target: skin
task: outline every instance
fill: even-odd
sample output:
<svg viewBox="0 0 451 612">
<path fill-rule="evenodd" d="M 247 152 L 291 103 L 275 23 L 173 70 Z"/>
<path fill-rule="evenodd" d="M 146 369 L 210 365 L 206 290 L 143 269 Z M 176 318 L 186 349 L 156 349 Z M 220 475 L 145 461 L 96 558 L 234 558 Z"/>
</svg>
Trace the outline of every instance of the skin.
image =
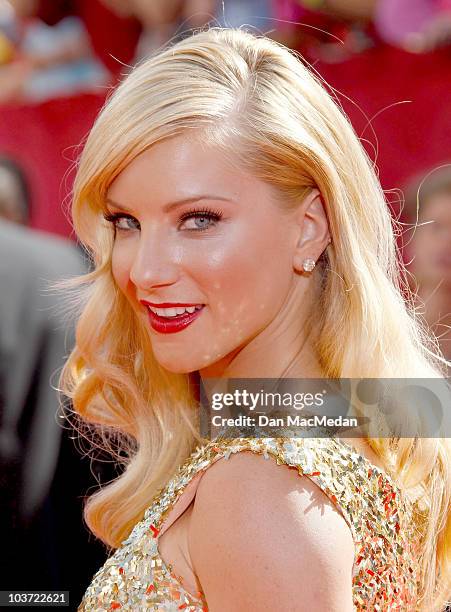
<svg viewBox="0 0 451 612">
<path fill-rule="evenodd" d="M 108 212 L 131 214 L 133 219 L 123 218 L 116 222 L 117 230 L 112 259 L 112 271 L 117 284 L 132 306 L 148 324 L 155 357 L 169 371 L 183 373 L 198 371 L 202 377 L 242 376 L 247 377 L 277 377 L 289 366 L 292 375 L 315 376 L 321 373 L 311 345 L 303 330 L 312 299 L 309 289 L 311 279 L 300 273 L 303 260 L 310 256 L 316 261 L 329 242 L 327 217 L 316 189 L 292 213 L 282 211 L 272 187 L 229 163 L 220 151 L 201 146 L 194 140 L 181 135 L 157 144 L 133 160 L 113 182 L 108 193 Z M 146 308 L 139 303 L 142 298 L 152 302 L 173 302 L 205 304 L 204 310 L 195 322 L 177 334 L 162 334 L 149 327 Z M 187 219 L 179 221 L 180 215 L 206 207 L 222 213 L 221 221 Z M 213 195 L 217 198 L 184 204 L 176 209 L 165 213 L 164 205 L 203 194 Z M 207 229 L 196 231 L 199 226 Z"/>
<path fill-rule="evenodd" d="M 367 20 L 371 19 L 373 16 L 376 4 L 376 0 L 325 0 L 322 10 L 328 12 L 334 16 L 348 19 Z"/>
<path fill-rule="evenodd" d="M 0 165 L 0 219 L 23 225 L 28 225 L 28 220 L 25 211 L 27 207 L 24 202 L 21 190 L 17 180 L 10 170 Z"/>
<path fill-rule="evenodd" d="M 410 247 L 414 260 L 412 264 L 412 271 L 420 284 L 426 288 L 431 289 L 440 283 L 446 285 L 449 291 L 451 284 L 451 193 L 437 193 L 421 204 L 420 212 L 423 211 L 418 222 L 420 226 L 416 229 Z"/>
<path fill-rule="evenodd" d="M 307 316 L 315 306 L 313 275 L 302 272 L 302 263 L 307 256 L 317 260 L 330 240 L 327 217 L 319 193 L 315 188 L 293 210 L 282 210 L 275 189 L 230 162 L 220 150 L 203 145 L 200 140 L 183 134 L 158 143 L 132 161 L 111 184 L 108 194 L 108 212 L 130 215 L 115 220 L 116 234 L 112 257 L 112 269 L 116 284 L 148 326 L 155 358 L 169 371 L 183 373 L 198 371 L 201 377 L 323 377 L 312 343 L 304 329 Z M 286 609 L 352 612 L 351 574 L 355 548 L 348 525 L 332 503 L 309 479 L 246 451 L 208 468 L 191 503 L 188 499 L 181 515 L 171 513 L 159 538 L 159 552 L 183 581 L 186 589 L 194 594 L 202 584 L 212 612 Z M 151 328 L 141 298 L 153 302 L 176 302 L 206 304 L 201 316 L 181 332 L 162 335 Z M 179 218 L 188 212 L 207 208 L 222 212 L 222 220 Z M 206 193 L 215 198 L 183 204 L 167 212 L 164 207 L 183 199 L 197 197 Z M 361 450 L 365 442 L 353 438 L 352 445 Z"/>
<path fill-rule="evenodd" d="M 424 313 L 426 320 L 440 338 L 441 348 L 447 358 L 451 360 L 451 334 L 449 328 L 451 324 L 451 193 L 444 192 L 435 194 L 421 204 L 420 211 L 423 211 L 419 220 L 419 225 L 409 245 L 409 259 L 413 259 L 409 268 L 418 284 L 418 294 L 421 303 L 424 303 Z"/>
<path fill-rule="evenodd" d="M 10 0 L 10 3 L 18 16 L 24 18 L 32 16 L 38 11 L 39 4 L 38 0 Z"/>
<path fill-rule="evenodd" d="M 188 550 L 207 599 L 210 612 L 272 612 L 276 610 L 291 612 L 352 612 L 352 571 L 355 549 L 351 531 L 338 510 L 320 489 L 307 477 L 263 457 L 246 451 L 218 461 L 210 467 L 200 481 L 188 533 Z"/>
<path fill-rule="evenodd" d="M 302 273 L 302 262 L 309 256 L 316 261 L 330 242 L 327 216 L 317 189 L 313 190 L 292 212 L 283 211 L 272 187 L 234 165 L 221 151 L 207 147 L 190 134 L 188 138 L 183 134 L 158 143 L 137 157 L 118 175 L 108 191 L 108 212 L 132 215 L 118 219 L 112 258 L 112 269 L 115 282 L 148 327 L 155 358 L 169 371 L 181 373 L 198 372 L 203 380 L 210 378 L 267 378 L 290 377 L 319 378 L 323 376 L 313 345 L 304 328 L 309 311 L 315 308 L 316 297 L 312 287 L 313 275 Z M 202 313 L 190 326 L 175 334 L 160 334 L 150 327 L 146 308 L 140 303 L 141 298 L 153 302 L 174 302 L 207 304 Z M 191 217 L 181 222 L 180 217 L 191 211 L 206 208 L 222 212 L 222 219 L 216 223 Z M 364 440 L 342 438 L 377 465 L 383 466 Z M 169 212 L 163 210 L 166 205 L 201 194 L 209 194 L 221 199 L 186 203 Z M 197 227 L 208 227 L 202 231 L 192 231 Z"/>
</svg>

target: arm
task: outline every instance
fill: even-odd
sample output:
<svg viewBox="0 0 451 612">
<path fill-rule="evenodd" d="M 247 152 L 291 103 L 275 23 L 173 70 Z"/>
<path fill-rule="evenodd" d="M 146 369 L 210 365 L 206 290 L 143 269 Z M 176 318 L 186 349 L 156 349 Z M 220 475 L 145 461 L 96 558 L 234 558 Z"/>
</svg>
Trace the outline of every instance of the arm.
<svg viewBox="0 0 451 612">
<path fill-rule="evenodd" d="M 348 19 L 358 19 L 368 20 L 373 17 L 376 4 L 376 0 L 324 0 L 323 9 L 333 15 Z"/>
<path fill-rule="evenodd" d="M 191 518 L 188 543 L 192 562 L 205 594 L 210 612 L 244 612 L 281 610 L 301 612 L 352 612 L 352 569 L 354 557 L 354 545 L 350 529 L 341 514 L 321 490 L 310 479 L 283 465 L 277 465 L 275 461 L 249 452 L 240 452 L 211 466 L 200 481 Z"/>
<path fill-rule="evenodd" d="M 323 12 L 337 18 L 356 20 L 368 20 L 372 19 L 376 8 L 377 0 L 297 0 L 299 4 L 311 10 Z"/>
</svg>

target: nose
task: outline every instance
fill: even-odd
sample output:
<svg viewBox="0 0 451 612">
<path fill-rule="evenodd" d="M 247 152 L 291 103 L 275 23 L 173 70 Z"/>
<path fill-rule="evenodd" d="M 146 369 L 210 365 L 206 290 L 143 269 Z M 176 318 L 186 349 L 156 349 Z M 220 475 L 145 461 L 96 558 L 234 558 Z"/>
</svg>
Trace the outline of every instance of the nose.
<svg viewBox="0 0 451 612">
<path fill-rule="evenodd" d="M 141 230 L 139 241 L 130 270 L 129 276 L 132 283 L 139 289 L 146 291 L 155 287 L 170 285 L 174 283 L 178 280 L 180 272 L 176 247 L 171 242 L 168 236 L 161 229 L 157 232 L 145 232 Z"/>
</svg>

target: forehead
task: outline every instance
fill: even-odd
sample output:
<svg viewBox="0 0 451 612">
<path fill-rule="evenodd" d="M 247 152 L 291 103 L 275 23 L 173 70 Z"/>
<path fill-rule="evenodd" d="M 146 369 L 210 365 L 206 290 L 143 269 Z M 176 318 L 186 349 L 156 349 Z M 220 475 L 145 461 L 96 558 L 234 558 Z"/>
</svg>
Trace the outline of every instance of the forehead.
<svg viewBox="0 0 451 612">
<path fill-rule="evenodd" d="M 157 143 L 136 157 L 118 176 L 111 185 L 107 195 L 111 200 L 126 204 L 127 201 L 132 201 L 136 204 L 149 201 L 149 195 L 152 195 L 152 199 L 164 203 L 179 199 L 193 197 L 199 194 L 213 194 L 232 199 L 251 197 L 267 197 L 273 195 L 273 188 L 240 167 L 238 161 L 218 147 L 202 143 L 199 138 L 184 133 Z"/>
</svg>

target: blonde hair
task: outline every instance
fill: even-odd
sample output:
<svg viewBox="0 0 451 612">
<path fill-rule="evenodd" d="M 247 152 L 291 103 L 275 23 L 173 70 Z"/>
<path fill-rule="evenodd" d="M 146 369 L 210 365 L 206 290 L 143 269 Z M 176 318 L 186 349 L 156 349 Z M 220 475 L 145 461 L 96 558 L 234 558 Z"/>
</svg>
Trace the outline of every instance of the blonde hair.
<svg viewBox="0 0 451 612">
<path fill-rule="evenodd" d="M 403 209 L 403 214 L 407 219 L 415 221 L 417 217 L 422 219 L 427 212 L 427 202 L 436 195 L 446 195 L 451 196 L 451 163 L 447 163 L 422 172 L 410 179 L 405 190 L 405 205 Z"/>
<path fill-rule="evenodd" d="M 75 182 L 72 214 L 77 235 L 92 255 L 95 270 L 79 280 L 83 298 L 75 348 L 62 371 L 61 386 L 82 419 L 100 432 L 100 444 L 118 447 L 117 456 L 126 467 L 121 476 L 89 498 L 84 515 L 91 530 L 112 548 L 120 545 L 159 489 L 201 440 L 196 428 L 198 404 L 191 389 L 191 375 L 166 372 L 153 357 L 149 336 L 114 282 L 110 266 L 114 235 L 102 218 L 108 186 L 135 157 L 159 141 L 191 129 L 202 134 L 203 141 L 222 148 L 257 177 L 276 187 L 288 207 L 292 206 L 314 187 L 319 188 L 327 211 L 332 240 L 315 272 L 320 280 L 320 298 L 315 321 L 316 347 L 325 375 L 332 378 L 439 377 L 443 374 L 437 345 L 417 317 L 395 246 L 393 222 L 371 163 L 344 114 L 313 73 L 295 53 L 270 39 L 241 30 L 210 28 L 167 47 L 135 68 L 111 95 L 89 135 L 80 160 Z M 429 518 L 418 518 L 423 530 L 421 592 L 422 610 L 440 610 L 450 589 L 450 547 L 451 441 L 442 439 L 400 439 L 395 455 L 388 439 L 369 439 L 371 446 L 387 465 L 391 464 L 401 482 L 421 487 Z"/>
</svg>

